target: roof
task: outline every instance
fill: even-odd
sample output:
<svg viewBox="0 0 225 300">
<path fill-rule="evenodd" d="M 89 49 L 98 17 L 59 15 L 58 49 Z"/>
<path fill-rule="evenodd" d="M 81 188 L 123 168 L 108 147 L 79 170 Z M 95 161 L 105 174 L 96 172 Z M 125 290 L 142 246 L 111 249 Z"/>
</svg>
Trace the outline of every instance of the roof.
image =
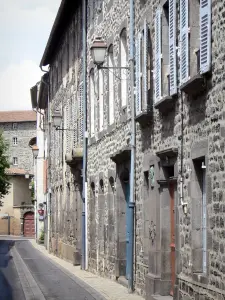
<svg viewBox="0 0 225 300">
<path fill-rule="evenodd" d="M 23 169 L 17 168 L 8 168 L 10 169 L 6 169 L 6 174 L 9 175 L 24 175 L 28 172 Z"/>
<path fill-rule="evenodd" d="M 32 121 L 36 122 L 36 112 L 28 110 L 26 111 L 22 111 L 22 110 L 20 111 L 0 111 L 0 123 L 15 122 L 27 122 Z"/>
<path fill-rule="evenodd" d="M 78 6 L 82 4 L 82 0 L 71 1 L 73 0 L 62 0 L 56 17 L 49 37 L 43 56 L 40 63 L 40 67 L 50 64 L 52 58 L 57 50 L 57 47 L 60 42 L 61 38 L 62 37 L 74 14 Z"/>
</svg>

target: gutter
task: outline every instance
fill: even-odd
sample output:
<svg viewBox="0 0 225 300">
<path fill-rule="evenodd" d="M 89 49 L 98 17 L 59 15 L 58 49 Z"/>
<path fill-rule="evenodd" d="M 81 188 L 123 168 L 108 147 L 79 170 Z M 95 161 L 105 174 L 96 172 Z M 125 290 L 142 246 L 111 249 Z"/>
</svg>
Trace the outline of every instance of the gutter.
<svg viewBox="0 0 225 300">
<path fill-rule="evenodd" d="M 87 92 L 86 88 L 87 82 L 86 74 L 87 62 L 87 54 L 86 56 L 87 50 L 87 42 L 86 29 L 87 31 L 86 24 L 86 0 L 83 0 L 82 7 L 83 18 L 82 27 L 83 52 L 83 64 L 82 68 L 83 82 L 83 107 L 84 111 L 83 120 L 83 178 L 82 207 L 82 262 L 81 267 L 83 270 L 88 268 L 88 254 L 87 247 L 88 243 L 87 238 L 87 137 L 88 139 L 87 130 Z"/>
<path fill-rule="evenodd" d="M 134 260 L 134 220 L 135 198 L 135 163 L 136 141 L 136 135 L 135 112 L 135 108 L 134 85 L 134 29 L 134 0 L 130 0 L 130 58 L 130 68 L 131 100 L 131 150 L 130 183 L 130 190 L 129 213 L 129 234 L 130 232 L 129 239 L 129 248 L 127 260 L 129 270 L 128 273 L 128 291 L 131 293 L 134 289 L 134 266 L 133 268 Z"/>
</svg>

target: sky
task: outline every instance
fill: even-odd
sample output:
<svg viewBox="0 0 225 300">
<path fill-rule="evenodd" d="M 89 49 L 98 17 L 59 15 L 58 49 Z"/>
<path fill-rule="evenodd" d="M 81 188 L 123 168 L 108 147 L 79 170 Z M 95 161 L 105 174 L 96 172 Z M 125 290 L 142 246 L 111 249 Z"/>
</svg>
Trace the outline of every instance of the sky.
<svg viewBox="0 0 225 300">
<path fill-rule="evenodd" d="M 40 79 L 42 73 L 39 66 L 50 32 L 60 4 L 61 0 L 0 0 L 0 110 L 26 110 L 31 109 L 30 88 L 36 84 Z"/>
</svg>

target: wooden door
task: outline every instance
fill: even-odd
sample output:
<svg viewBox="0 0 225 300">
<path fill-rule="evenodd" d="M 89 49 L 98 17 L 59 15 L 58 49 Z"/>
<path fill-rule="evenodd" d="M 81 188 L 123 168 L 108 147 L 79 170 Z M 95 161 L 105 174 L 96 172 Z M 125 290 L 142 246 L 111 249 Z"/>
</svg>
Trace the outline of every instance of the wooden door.
<svg viewBox="0 0 225 300">
<path fill-rule="evenodd" d="M 35 227 L 34 218 L 34 214 L 33 212 L 29 212 L 25 214 L 24 219 L 24 236 L 27 237 L 34 237 L 35 235 Z"/>
<path fill-rule="evenodd" d="M 175 277 L 175 212 L 174 189 L 174 185 L 175 184 L 171 183 L 169 188 L 170 196 L 170 216 L 171 234 L 170 240 L 171 258 L 171 287 L 170 294 L 172 297 L 174 293 Z"/>
</svg>

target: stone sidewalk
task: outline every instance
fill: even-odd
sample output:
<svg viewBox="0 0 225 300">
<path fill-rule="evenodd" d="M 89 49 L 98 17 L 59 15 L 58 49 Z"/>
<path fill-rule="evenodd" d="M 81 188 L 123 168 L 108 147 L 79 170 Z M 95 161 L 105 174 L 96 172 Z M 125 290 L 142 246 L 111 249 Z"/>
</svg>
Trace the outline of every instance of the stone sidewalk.
<svg viewBox="0 0 225 300">
<path fill-rule="evenodd" d="M 144 300 L 144 298 L 138 295 L 134 294 L 129 294 L 127 288 L 121 285 L 114 281 L 104 278 L 98 276 L 89 272 L 81 270 L 79 266 L 74 266 L 70 263 L 63 260 L 51 254 L 49 254 L 45 247 L 36 243 L 35 240 L 30 240 L 30 243 L 37 249 L 54 262 L 61 266 L 82 281 L 83 281 L 95 290 L 104 297 L 109 300 Z"/>
</svg>

